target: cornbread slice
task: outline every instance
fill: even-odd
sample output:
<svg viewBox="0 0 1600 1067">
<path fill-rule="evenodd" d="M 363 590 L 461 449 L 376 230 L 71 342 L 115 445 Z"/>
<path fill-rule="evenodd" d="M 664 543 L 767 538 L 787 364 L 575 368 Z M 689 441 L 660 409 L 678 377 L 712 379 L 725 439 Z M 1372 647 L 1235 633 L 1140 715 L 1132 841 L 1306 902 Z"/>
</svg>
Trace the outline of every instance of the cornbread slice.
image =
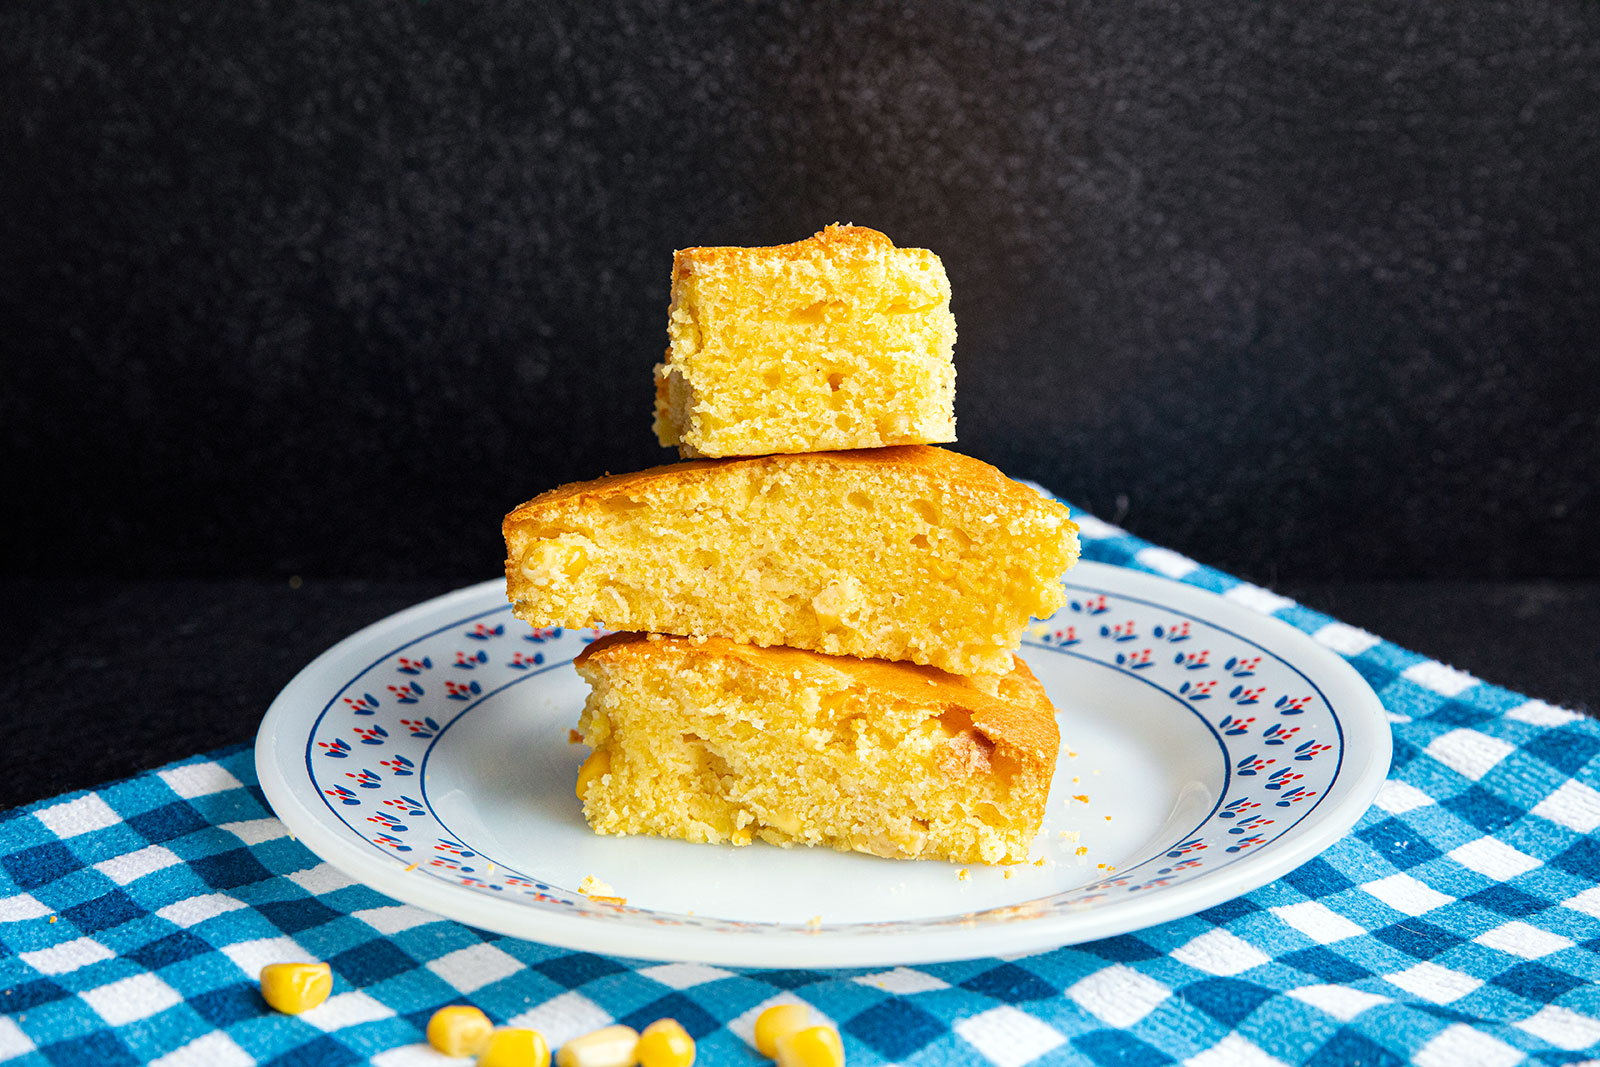
<svg viewBox="0 0 1600 1067">
<path fill-rule="evenodd" d="M 675 253 L 668 330 L 671 346 L 657 372 L 656 434 L 664 446 L 677 445 L 685 458 L 758 455 L 955 441 L 953 406 L 955 321 L 949 310 L 950 286 L 939 257 L 924 249 L 897 249 L 886 235 L 862 227 L 830 225 L 812 238 L 786 245 L 759 248 L 711 247 L 686 249 Z"/>
<path fill-rule="evenodd" d="M 785 645 L 834 654 L 918 662 L 959 674 L 1006 673 L 1029 616 L 1049 616 L 1065 602 L 1058 579 L 1077 557 L 1076 529 L 1064 507 L 975 459 L 926 445 L 893 448 L 686 462 L 564 486 L 515 508 L 505 519 L 507 588 L 516 614 L 536 626 L 602 624 L 615 629 L 723 637 L 764 646 Z"/>
<path fill-rule="evenodd" d="M 748 844 L 755 836 L 777 845 L 824 845 L 891 858 L 941 858 L 960 862 L 1015 863 L 1024 861 L 1041 824 L 1059 745 L 1059 731 L 1046 692 L 1020 659 L 991 696 L 966 679 L 915 665 L 737 644 L 731 641 L 618 632 L 593 643 L 574 663 L 592 689 L 579 722 L 585 742 L 595 749 L 580 778 L 586 819 L 597 833 L 647 833 L 698 842 Z"/>
</svg>

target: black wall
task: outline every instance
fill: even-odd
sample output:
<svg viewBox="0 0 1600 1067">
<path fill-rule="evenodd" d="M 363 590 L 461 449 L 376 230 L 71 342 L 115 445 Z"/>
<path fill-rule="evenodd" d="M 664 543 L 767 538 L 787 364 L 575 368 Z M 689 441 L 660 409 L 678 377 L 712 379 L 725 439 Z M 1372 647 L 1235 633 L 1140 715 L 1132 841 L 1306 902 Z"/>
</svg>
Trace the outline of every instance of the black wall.
<svg viewBox="0 0 1600 1067">
<path fill-rule="evenodd" d="M 1590 0 L 1415 1 L 846 4 L 724 3 L 106 3 L 101 0 L 18 0 L 0 7 L 0 480 L 11 574 L 489 576 L 499 569 L 502 512 L 557 482 L 666 461 L 649 433 L 650 368 L 662 351 L 671 250 L 691 244 L 783 242 L 847 219 L 941 254 L 956 293 L 959 446 L 1160 542 L 1262 581 L 1401 576 L 1600 576 L 1600 288 L 1600 5 Z"/>
</svg>

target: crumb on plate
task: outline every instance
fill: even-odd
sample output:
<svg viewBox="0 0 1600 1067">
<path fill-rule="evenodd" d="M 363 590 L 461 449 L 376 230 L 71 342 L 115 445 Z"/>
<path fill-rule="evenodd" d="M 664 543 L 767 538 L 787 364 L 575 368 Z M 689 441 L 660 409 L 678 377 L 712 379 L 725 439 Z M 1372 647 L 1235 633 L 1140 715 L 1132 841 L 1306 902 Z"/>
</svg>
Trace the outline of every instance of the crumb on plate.
<svg viewBox="0 0 1600 1067">
<path fill-rule="evenodd" d="M 580 883 L 578 889 L 579 893 L 587 897 L 604 896 L 615 896 L 615 889 L 610 884 L 592 875 L 587 875 Z"/>
</svg>

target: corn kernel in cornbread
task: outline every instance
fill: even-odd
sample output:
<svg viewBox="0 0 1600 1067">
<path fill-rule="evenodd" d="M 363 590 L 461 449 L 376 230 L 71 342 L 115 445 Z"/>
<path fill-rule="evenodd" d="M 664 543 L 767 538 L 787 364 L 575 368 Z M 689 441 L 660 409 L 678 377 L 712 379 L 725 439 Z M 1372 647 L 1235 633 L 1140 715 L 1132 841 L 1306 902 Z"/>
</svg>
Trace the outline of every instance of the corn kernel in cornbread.
<svg viewBox="0 0 1600 1067">
<path fill-rule="evenodd" d="M 587 744 L 607 755 L 608 771 L 587 783 L 583 813 L 597 833 L 646 833 L 700 842 L 745 844 L 756 838 L 780 845 L 821 845 L 893 858 L 940 858 L 962 862 L 1011 863 L 1023 861 L 1040 826 L 1060 741 L 1053 709 L 1042 687 L 1019 659 L 990 695 L 965 678 L 921 666 L 707 640 L 619 632 L 591 644 L 574 663 L 592 689 L 579 723 Z"/>
<path fill-rule="evenodd" d="M 835 654 L 912 661 L 960 674 L 1006 673 L 1029 616 L 1049 617 L 1065 601 L 1059 578 L 1077 557 L 1076 529 L 1064 507 L 979 461 L 928 445 L 689 462 L 557 488 L 517 508 L 505 519 L 508 593 L 517 615 L 536 626 L 603 624 L 612 628 L 683 635 L 713 635 L 761 645 L 784 645 Z"/>
<path fill-rule="evenodd" d="M 886 235 L 867 228 L 832 225 L 808 240 L 762 248 L 711 247 L 685 249 L 675 254 L 668 330 L 671 346 L 657 370 L 656 432 L 663 446 L 678 446 L 683 457 L 741 456 L 954 441 L 954 319 L 949 309 L 950 287 L 940 259 L 928 250 L 896 248 Z"/>
</svg>

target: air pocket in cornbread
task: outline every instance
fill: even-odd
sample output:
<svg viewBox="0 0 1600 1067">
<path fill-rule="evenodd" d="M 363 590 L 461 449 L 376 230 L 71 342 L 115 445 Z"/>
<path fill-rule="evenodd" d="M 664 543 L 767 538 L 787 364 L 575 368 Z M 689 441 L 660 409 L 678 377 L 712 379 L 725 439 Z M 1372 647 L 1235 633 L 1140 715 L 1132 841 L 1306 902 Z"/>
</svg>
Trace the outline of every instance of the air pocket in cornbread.
<svg viewBox="0 0 1600 1067">
<path fill-rule="evenodd" d="M 891 448 L 687 462 L 556 488 L 517 508 L 505 520 L 507 590 L 517 615 L 535 626 L 602 624 L 613 629 L 723 637 L 749 643 L 927 664 L 958 674 L 1007 673 L 1029 616 L 1048 617 L 1065 602 L 1059 578 L 1078 556 L 1076 530 L 1065 507 L 976 459 L 926 445 Z"/>
<path fill-rule="evenodd" d="M 1042 687 L 1019 659 L 991 696 L 966 679 L 926 667 L 727 642 L 619 632 L 593 643 L 574 662 L 592 689 L 579 725 L 592 752 L 578 779 L 586 820 L 599 833 L 661 835 L 695 842 L 747 844 L 755 837 L 779 845 L 824 845 L 891 858 L 940 858 L 959 862 L 1022 863 L 1041 824 L 1060 741 L 1054 711 Z"/>
<path fill-rule="evenodd" d="M 928 250 L 896 248 L 886 235 L 867 228 L 833 225 L 809 239 L 782 246 L 690 248 L 675 253 L 668 332 L 671 346 L 657 372 L 656 432 L 663 446 L 677 445 L 684 457 L 741 456 L 954 441 L 954 320 L 949 310 L 950 286 L 940 259 Z"/>
</svg>

